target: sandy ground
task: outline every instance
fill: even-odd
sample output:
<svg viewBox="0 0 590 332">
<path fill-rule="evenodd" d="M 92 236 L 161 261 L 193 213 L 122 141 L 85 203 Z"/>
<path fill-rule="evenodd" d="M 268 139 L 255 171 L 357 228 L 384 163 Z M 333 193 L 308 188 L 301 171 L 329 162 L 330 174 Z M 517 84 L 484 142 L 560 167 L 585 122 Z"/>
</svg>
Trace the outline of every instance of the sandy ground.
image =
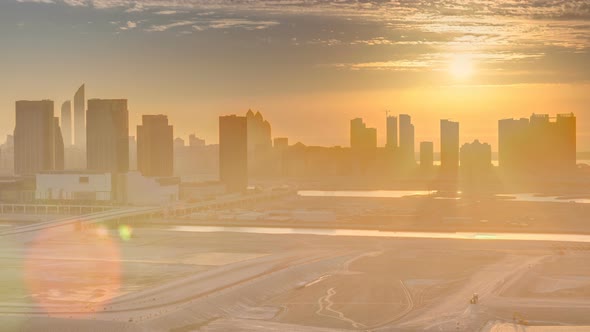
<svg viewBox="0 0 590 332">
<path fill-rule="evenodd" d="M 590 257 L 590 246 L 573 243 L 539 242 L 332 237 L 305 235 L 263 235 L 259 234 L 175 232 L 151 227 L 134 229 L 130 238 L 121 236 L 117 230 L 99 228 L 78 233 L 6 238 L 0 240 L 0 259 L 3 269 L 0 293 L 0 322 L 4 330 L 13 331 L 318 331 L 342 330 L 383 331 L 506 331 L 527 326 L 590 325 L 590 268 L 586 263 Z M 474 306 L 468 303 L 473 293 L 479 293 L 480 303 Z"/>
</svg>

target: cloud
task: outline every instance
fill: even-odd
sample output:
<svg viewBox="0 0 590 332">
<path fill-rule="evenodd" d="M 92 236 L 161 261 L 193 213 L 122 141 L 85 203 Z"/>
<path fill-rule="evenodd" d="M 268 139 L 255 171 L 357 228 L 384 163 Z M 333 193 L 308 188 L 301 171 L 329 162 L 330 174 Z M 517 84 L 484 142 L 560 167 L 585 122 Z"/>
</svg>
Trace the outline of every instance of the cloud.
<svg viewBox="0 0 590 332">
<path fill-rule="evenodd" d="M 160 15 L 174 15 L 182 13 L 186 13 L 185 11 L 169 10 L 163 10 L 155 12 L 155 14 Z"/>
<path fill-rule="evenodd" d="M 127 21 L 125 24 L 125 25 L 119 27 L 120 30 L 130 30 L 134 29 L 138 26 L 138 22 L 132 21 Z"/>
<path fill-rule="evenodd" d="M 242 19 L 228 18 L 226 19 L 222 19 L 214 20 L 209 22 L 209 28 L 217 29 L 238 28 L 242 28 L 248 30 L 259 30 L 268 28 L 280 24 L 276 21 L 268 21 L 252 20 Z"/>
<path fill-rule="evenodd" d="M 40 3 L 49 4 L 53 4 L 56 2 L 53 0 L 17 0 L 17 2 L 22 3 Z"/>
<path fill-rule="evenodd" d="M 198 22 L 196 21 L 185 20 L 181 21 L 178 21 L 167 24 L 157 25 L 153 25 L 146 29 L 146 31 L 151 32 L 162 32 L 175 28 L 189 26 L 194 25 Z"/>
</svg>

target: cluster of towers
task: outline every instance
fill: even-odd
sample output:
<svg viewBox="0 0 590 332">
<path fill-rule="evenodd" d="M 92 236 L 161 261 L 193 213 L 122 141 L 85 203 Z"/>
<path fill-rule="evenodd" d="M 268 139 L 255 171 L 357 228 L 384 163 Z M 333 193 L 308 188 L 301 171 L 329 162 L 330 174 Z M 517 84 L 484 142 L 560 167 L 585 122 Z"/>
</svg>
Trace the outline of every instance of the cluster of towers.
<svg viewBox="0 0 590 332">
<path fill-rule="evenodd" d="M 85 155 L 85 169 L 89 171 L 124 173 L 129 171 L 129 113 L 126 99 L 91 99 L 86 102 L 84 85 L 83 84 L 74 96 L 73 136 L 72 131 L 71 102 L 67 101 L 62 104 L 61 115 L 61 126 L 54 114 L 54 102 L 50 100 L 16 102 L 16 123 L 14 133 L 14 169 L 16 175 L 31 175 L 42 172 L 64 170 L 64 150 L 75 149 Z M 173 175 L 173 129 L 165 115 L 144 115 L 142 124 L 137 127 L 138 140 L 137 147 L 138 169 L 144 176 L 164 177 Z"/>
</svg>

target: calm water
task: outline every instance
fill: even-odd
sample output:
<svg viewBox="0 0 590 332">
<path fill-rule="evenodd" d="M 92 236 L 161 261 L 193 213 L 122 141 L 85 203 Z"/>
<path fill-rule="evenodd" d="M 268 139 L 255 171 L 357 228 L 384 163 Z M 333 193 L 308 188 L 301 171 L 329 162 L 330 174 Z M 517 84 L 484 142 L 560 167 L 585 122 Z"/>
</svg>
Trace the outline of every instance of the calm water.
<svg viewBox="0 0 590 332">
<path fill-rule="evenodd" d="M 368 230 L 325 229 L 293 228 L 241 227 L 188 226 L 176 226 L 167 230 L 183 232 L 214 233 L 219 232 L 226 233 L 230 232 L 237 233 L 259 234 L 292 235 L 308 235 L 331 236 L 404 238 L 441 239 L 480 240 L 509 240 L 532 241 L 576 242 L 590 243 L 590 235 L 560 234 L 543 234 L 521 233 L 482 233 L 460 232 L 403 232 Z"/>
<path fill-rule="evenodd" d="M 397 198 L 413 196 L 424 196 L 431 195 L 436 193 L 436 191 L 413 191 L 391 190 L 369 190 L 347 191 L 344 190 L 340 191 L 324 191 L 306 190 L 297 191 L 299 196 L 314 197 L 352 197 L 375 198 Z"/>
<path fill-rule="evenodd" d="M 313 197 L 346 197 L 379 198 L 398 198 L 416 196 L 424 196 L 433 195 L 437 193 L 436 191 L 414 191 L 392 190 L 375 190 L 353 191 L 340 190 L 338 191 L 323 191 L 303 190 L 298 192 L 298 196 Z M 530 202 L 555 202 L 566 203 L 570 202 L 584 204 L 590 203 L 590 199 L 576 198 L 561 199 L 557 196 L 539 196 L 533 193 L 524 193 L 522 194 L 497 195 L 498 198 L 505 198 L 513 201 Z"/>
</svg>

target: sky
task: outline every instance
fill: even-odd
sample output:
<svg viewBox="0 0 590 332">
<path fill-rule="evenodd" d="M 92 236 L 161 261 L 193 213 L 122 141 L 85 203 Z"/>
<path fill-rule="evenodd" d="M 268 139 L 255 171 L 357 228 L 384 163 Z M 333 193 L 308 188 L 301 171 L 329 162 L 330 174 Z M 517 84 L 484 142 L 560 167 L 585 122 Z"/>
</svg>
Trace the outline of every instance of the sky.
<svg viewBox="0 0 590 332">
<path fill-rule="evenodd" d="M 300 141 L 308 145 L 349 145 L 349 119 L 362 116 L 369 127 L 377 127 L 379 144 L 385 144 L 385 112 L 412 114 L 417 141 L 429 140 L 439 144 L 439 119 L 452 119 L 460 122 L 461 143 L 479 139 L 497 147 L 497 119 L 527 117 L 534 113 L 575 113 L 578 121 L 578 151 L 590 150 L 590 1 L 584 0 L 283 0 L 175 0 L 1 0 L 0 8 L 0 134 L 9 134 L 14 126 L 14 101 L 50 99 L 55 101 L 56 116 L 62 102 L 71 98 L 79 85 L 86 83 L 87 98 L 125 98 L 129 100 L 131 135 L 143 114 L 167 114 L 177 136 L 185 137 L 194 132 L 211 143 L 217 143 L 217 117 L 226 114 L 244 114 L 250 108 L 260 111 L 273 126 L 273 136 L 290 137 L 291 144 Z"/>
</svg>

